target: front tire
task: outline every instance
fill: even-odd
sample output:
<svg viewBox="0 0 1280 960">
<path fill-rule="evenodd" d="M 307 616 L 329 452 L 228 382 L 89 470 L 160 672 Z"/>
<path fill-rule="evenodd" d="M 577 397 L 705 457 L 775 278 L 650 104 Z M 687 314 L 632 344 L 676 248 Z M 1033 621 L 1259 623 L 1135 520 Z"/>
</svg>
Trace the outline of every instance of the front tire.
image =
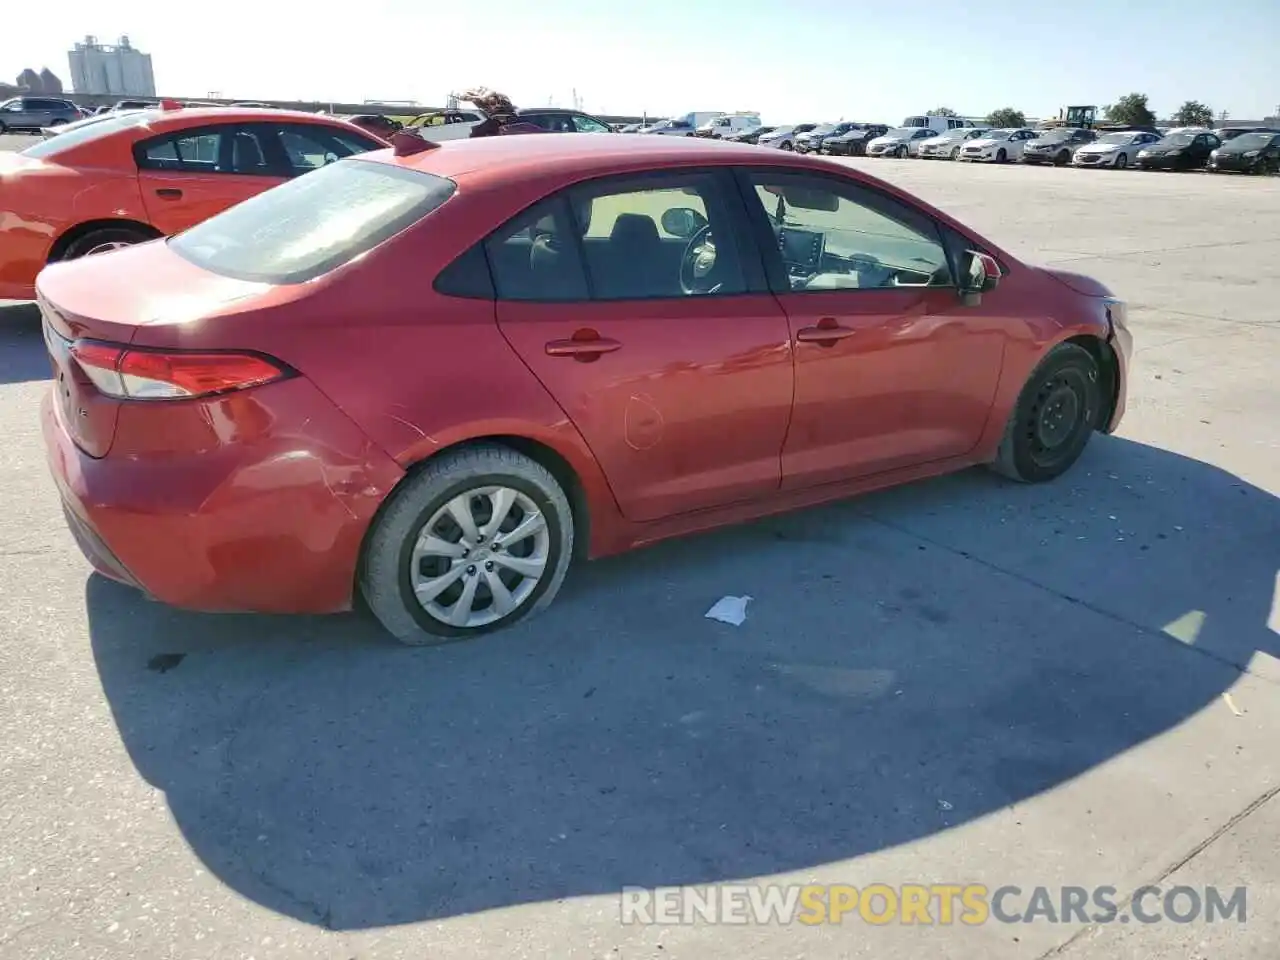
<svg viewBox="0 0 1280 960">
<path fill-rule="evenodd" d="M 573 553 L 575 526 L 568 498 L 554 476 L 538 462 L 509 448 L 485 444 L 441 455 L 402 484 L 377 520 L 364 550 L 359 577 L 359 588 L 373 615 L 394 638 L 407 645 L 432 645 L 466 639 L 506 627 L 547 607 L 562 587 Z"/>
<path fill-rule="evenodd" d="M 997 152 L 995 160 L 997 164 L 1004 164 L 1007 159 L 1007 152 L 1002 148 Z"/>
<path fill-rule="evenodd" d="M 1115 163 L 1115 168 L 1119 170 L 1127 169 L 1128 163 L 1128 158 L 1126 153 L 1120 153 L 1117 157 Z"/>
<path fill-rule="evenodd" d="M 134 227 L 121 226 L 117 227 L 106 227 L 90 231 L 69 244 L 59 259 L 63 260 L 71 260 L 149 241 L 156 236 Z"/>
<path fill-rule="evenodd" d="M 1099 421 L 1102 401 L 1098 363 L 1088 351 L 1076 344 L 1064 343 L 1053 348 L 1030 375 L 1011 414 L 996 459 L 990 465 L 995 472 L 1016 482 L 1037 483 L 1055 479 L 1071 467 L 1080 457 Z"/>
<path fill-rule="evenodd" d="M 785 151 L 793 151 L 794 147 L 790 141 L 784 141 L 779 148 Z"/>
<path fill-rule="evenodd" d="M 950 159 L 955 162 L 959 157 L 960 153 L 960 149 L 957 145 L 957 147 L 953 147 L 950 154 Z"/>
</svg>

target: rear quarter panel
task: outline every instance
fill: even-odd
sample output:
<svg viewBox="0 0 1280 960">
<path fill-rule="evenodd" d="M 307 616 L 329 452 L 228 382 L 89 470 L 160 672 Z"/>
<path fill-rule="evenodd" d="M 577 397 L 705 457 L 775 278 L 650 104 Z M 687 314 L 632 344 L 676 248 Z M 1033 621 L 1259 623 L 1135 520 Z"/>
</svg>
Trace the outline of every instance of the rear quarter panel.
<svg viewBox="0 0 1280 960">
<path fill-rule="evenodd" d="M 557 452 L 575 470 L 591 508 L 593 529 L 607 530 L 618 506 L 584 441 L 566 415 L 500 335 L 492 300 L 449 297 L 434 292 L 433 279 L 456 255 L 506 219 L 512 209 L 508 200 L 478 196 L 469 204 L 448 202 L 425 220 L 359 260 L 311 284 L 276 289 L 275 304 L 180 325 L 147 325 L 136 342 L 179 343 L 186 348 L 253 349 L 280 358 L 310 380 L 360 427 L 375 444 L 406 469 L 460 442 L 491 436 L 518 436 L 544 444 Z"/>
</svg>

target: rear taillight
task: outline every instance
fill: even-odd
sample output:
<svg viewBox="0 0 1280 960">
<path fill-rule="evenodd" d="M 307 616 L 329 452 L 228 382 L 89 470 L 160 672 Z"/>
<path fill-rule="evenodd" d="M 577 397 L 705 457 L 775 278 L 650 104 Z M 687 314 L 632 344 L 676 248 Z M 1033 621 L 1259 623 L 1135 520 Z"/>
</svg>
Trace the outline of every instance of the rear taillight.
<svg viewBox="0 0 1280 960">
<path fill-rule="evenodd" d="M 70 351 L 78 365 L 101 393 L 115 398 L 144 400 L 189 399 L 234 391 L 261 385 L 288 377 L 289 371 L 282 365 L 254 354 L 163 351 L 128 347 L 99 341 L 79 340 L 71 344 Z"/>
</svg>

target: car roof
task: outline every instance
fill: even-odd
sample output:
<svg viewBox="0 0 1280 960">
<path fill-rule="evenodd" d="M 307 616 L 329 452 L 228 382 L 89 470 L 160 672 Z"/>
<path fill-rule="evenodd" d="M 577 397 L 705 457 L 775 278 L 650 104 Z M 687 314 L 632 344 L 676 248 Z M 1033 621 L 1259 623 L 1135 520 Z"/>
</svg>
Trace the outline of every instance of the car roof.
<svg viewBox="0 0 1280 960">
<path fill-rule="evenodd" d="M 590 134 L 533 134 L 444 141 L 435 148 L 405 157 L 395 157 L 391 151 L 378 151 L 365 157 L 449 178 L 472 177 L 492 182 L 523 177 L 533 173 L 575 179 L 663 167 L 733 164 L 742 165 L 762 165 L 784 163 L 773 151 L 761 151 L 753 146 L 721 140 L 655 137 L 637 134 L 594 135 Z M 786 154 L 785 165 L 831 169 L 832 161 L 800 155 Z"/>
<path fill-rule="evenodd" d="M 273 108 L 237 107 L 197 107 L 172 110 L 161 110 L 153 112 L 150 127 L 161 130 L 176 126 L 186 126 L 193 122 L 209 121 L 232 122 L 261 122 L 265 120 L 324 122 L 342 122 L 340 118 L 308 112 Z"/>
</svg>

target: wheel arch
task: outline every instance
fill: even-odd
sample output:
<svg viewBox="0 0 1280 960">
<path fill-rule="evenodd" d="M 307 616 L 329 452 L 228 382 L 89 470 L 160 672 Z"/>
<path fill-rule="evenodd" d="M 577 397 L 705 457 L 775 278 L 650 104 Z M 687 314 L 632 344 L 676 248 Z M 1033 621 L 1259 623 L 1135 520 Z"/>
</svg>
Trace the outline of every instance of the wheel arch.
<svg viewBox="0 0 1280 960">
<path fill-rule="evenodd" d="M 494 445 L 507 447 L 530 458 L 548 470 L 560 485 L 569 501 L 574 523 L 574 561 L 586 559 L 589 551 L 591 524 L 590 500 L 585 483 L 579 472 L 562 453 L 549 444 L 531 437 L 512 434 L 495 433 L 470 437 L 442 446 L 406 465 L 404 474 L 393 488 L 387 492 L 367 525 L 362 537 L 352 583 L 353 604 L 358 606 L 364 603 L 359 586 L 364 571 L 369 541 L 389 506 L 406 483 L 428 465 L 443 456 L 479 446 Z"/>
<path fill-rule="evenodd" d="M 152 240 L 164 235 L 148 223 L 130 218 L 100 218 L 82 222 L 70 228 L 58 237 L 49 251 L 47 262 L 52 263 L 62 259 L 70 245 L 88 234 L 101 229 L 122 228 L 135 230 L 146 235 Z"/>
<path fill-rule="evenodd" d="M 1114 350 L 1106 340 L 1093 334 L 1077 334 L 1066 338 L 1061 342 L 1074 344 L 1088 351 L 1097 363 L 1102 380 L 1101 387 L 1104 400 L 1095 429 L 1104 432 L 1112 420 L 1118 401 L 1120 385 L 1119 362 Z"/>
</svg>

